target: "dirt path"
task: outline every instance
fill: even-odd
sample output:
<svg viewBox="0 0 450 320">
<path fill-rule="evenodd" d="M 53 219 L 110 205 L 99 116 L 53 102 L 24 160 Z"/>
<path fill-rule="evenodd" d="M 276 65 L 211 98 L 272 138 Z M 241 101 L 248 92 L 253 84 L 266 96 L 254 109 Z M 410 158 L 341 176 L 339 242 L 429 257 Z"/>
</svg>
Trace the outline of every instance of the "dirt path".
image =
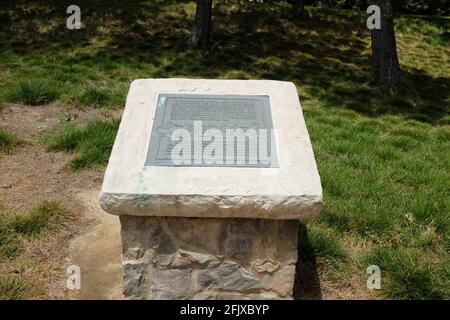
<svg viewBox="0 0 450 320">
<path fill-rule="evenodd" d="M 106 213 L 101 210 L 98 200 L 99 190 L 80 190 L 76 195 L 77 199 L 85 205 L 85 213 L 95 219 L 95 223 L 89 231 L 74 238 L 69 245 L 69 254 L 67 260 L 67 266 L 72 265 L 76 265 L 80 267 L 81 275 L 81 289 L 70 293 L 69 297 L 73 299 L 123 299 L 121 283 L 122 279 L 121 260 L 120 224 L 118 217 Z"/>
<path fill-rule="evenodd" d="M 83 123 L 90 119 L 120 117 L 120 112 L 105 113 L 95 109 L 84 110 L 70 109 L 52 105 L 32 107 L 18 106 L 8 106 L 0 112 L 0 128 L 16 133 L 22 139 L 26 140 L 27 144 L 6 155 L 0 155 L 0 192 L 0 208 L 5 212 L 17 212 L 27 210 L 43 200 L 56 200 L 71 210 L 75 216 L 74 222 L 56 235 L 43 243 L 39 243 L 38 257 L 28 253 L 32 258 L 37 259 L 46 266 L 46 274 L 37 274 L 36 277 L 46 276 L 48 279 L 36 281 L 45 284 L 45 295 L 41 298 L 67 299 L 121 299 L 121 258 L 120 227 L 118 218 L 105 213 L 99 207 L 98 198 L 103 176 L 103 170 L 85 170 L 78 173 L 63 169 L 72 157 L 68 154 L 59 152 L 47 152 L 38 141 L 40 136 L 44 131 L 64 126 L 67 117 L 76 117 L 76 123 Z M 70 291 L 66 289 L 66 268 L 73 263 L 81 268 L 82 285 L 80 291 Z M 1 266 L 0 273 L 16 272 L 16 262 Z M 35 251 L 37 248 L 30 248 L 26 251 Z"/>
</svg>

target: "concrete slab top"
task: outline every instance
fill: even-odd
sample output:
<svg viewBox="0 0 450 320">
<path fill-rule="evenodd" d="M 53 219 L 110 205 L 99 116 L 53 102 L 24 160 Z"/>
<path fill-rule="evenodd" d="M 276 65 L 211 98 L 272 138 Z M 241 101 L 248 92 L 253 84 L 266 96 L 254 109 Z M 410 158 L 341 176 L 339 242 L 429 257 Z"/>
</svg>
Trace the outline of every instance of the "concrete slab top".
<svg viewBox="0 0 450 320">
<path fill-rule="evenodd" d="M 197 217 L 285 219 L 305 219 L 314 217 L 320 212 L 322 197 L 321 183 L 295 85 L 289 82 L 261 80 L 150 79 L 134 80 L 130 88 L 120 126 L 105 174 L 100 200 L 103 210 L 116 215 Z M 159 95 L 199 95 L 268 96 L 274 131 L 277 159 L 277 166 L 273 167 L 175 166 L 151 165 L 146 161 L 148 153 Z"/>
</svg>

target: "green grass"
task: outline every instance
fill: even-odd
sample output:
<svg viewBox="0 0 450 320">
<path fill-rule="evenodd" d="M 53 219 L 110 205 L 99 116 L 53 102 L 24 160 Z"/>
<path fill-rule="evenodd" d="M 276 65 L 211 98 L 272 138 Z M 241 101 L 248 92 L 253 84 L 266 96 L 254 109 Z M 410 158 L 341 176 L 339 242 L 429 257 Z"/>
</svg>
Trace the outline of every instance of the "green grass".
<svg viewBox="0 0 450 320">
<path fill-rule="evenodd" d="M 21 300 L 29 298 L 33 298 L 36 293 L 36 289 L 31 285 L 24 280 L 18 275 L 0 275 L 0 300 Z"/>
<path fill-rule="evenodd" d="M 32 105 L 30 106 L 47 104 L 55 100 L 59 95 L 58 91 L 51 85 L 47 83 L 38 81 L 29 81 L 20 83 L 14 88 L 10 94 L 9 98 L 12 102 L 21 103 L 25 105 Z"/>
<path fill-rule="evenodd" d="M 16 147 L 17 147 L 23 144 L 24 142 L 23 140 L 19 139 L 17 135 L 6 131 L 2 129 L 0 129 L 0 153 L 7 153 L 9 152 Z"/>
<path fill-rule="evenodd" d="M 375 264 L 379 266 L 382 271 L 389 270 L 388 272 L 382 272 L 382 281 L 386 281 L 384 293 L 388 298 L 423 299 L 450 299 L 450 293 L 449 289 L 450 283 L 450 261 L 448 260 L 436 265 L 429 264 L 423 259 L 421 250 L 408 248 L 389 247 L 378 247 L 362 259 L 366 265 Z"/>
<path fill-rule="evenodd" d="M 323 257 L 339 262 L 345 259 L 347 255 L 344 248 L 343 248 L 338 236 L 334 230 L 324 227 L 310 226 L 308 229 L 308 234 L 311 245 L 314 251 L 315 256 L 319 257 Z"/>
<path fill-rule="evenodd" d="M 128 87 L 132 79 L 158 77 L 229 78 L 275 79 L 293 81 L 299 85 L 303 103 L 311 99 L 319 99 L 325 106 L 351 109 L 368 115 L 393 114 L 428 122 L 448 123 L 448 101 L 449 81 L 447 68 L 443 67 L 448 63 L 448 18 L 409 16 L 400 17 L 397 22 L 399 54 L 406 80 L 404 84 L 393 92 L 371 87 L 370 35 L 365 26 L 366 13 L 346 10 L 334 11 L 309 8 L 307 17 L 296 22 L 289 18 L 290 6 L 284 2 L 261 4 L 217 4 L 214 8 L 214 24 L 211 47 L 207 50 L 189 50 L 186 44 L 192 27 L 195 5 L 193 1 L 113 1 L 106 8 L 102 2 L 82 0 L 78 5 L 84 8 L 83 20 L 84 30 L 73 31 L 60 27 L 60 12 L 65 10 L 65 4 L 53 1 L 38 5 L 32 2 L 23 7 L 10 0 L 0 11 L 6 30 L 0 38 L 0 76 L 3 81 L 0 90 L 0 99 L 11 101 L 24 79 L 57 89 L 58 95 L 53 95 L 60 103 L 107 107 L 123 106 Z M 28 21 L 28 9 L 45 18 Z"/>
<path fill-rule="evenodd" d="M 0 100 L 9 101 L 23 79 L 39 83 L 54 83 L 58 93 L 54 97 L 58 103 L 109 108 L 123 105 L 129 85 L 136 78 L 180 77 L 207 78 L 272 79 L 293 81 L 297 86 L 324 188 L 324 203 L 321 217 L 308 225 L 308 235 L 314 254 L 326 263 L 317 267 L 323 276 L 339 275 L 332 281 L 347 281 L 348 275 L 364 273 L 369 264 L 379 264 L 383 274 L 381 295 L 389 298 L 422 299 L 447 297 L 444 292 L 450 292 L 448 265 L 450 249 L 450 94 L 450 69 L 448 59 L 448 34 L 450 19 L 446 17 L 401 16 L 396 22 L 399 58 L 406 81 L 391 90 L 376 88 L 372 83 L 370 35 L 365 26 L 365 12 L 308 8 L 308 16 L 296 22 L 289 17 L 290 6 L 283 2 L 256 4 L 217 3 L 214 8 L 212 44 L 207 50 L 190 50 L 186 44 L 191 30 L 195 7 L 194 1 L 109 1 L 107 8 L 102 1 L 80 1 L 85 29 L 72 32 L 60 26 L 61 14 L 67 6 L 56 1 L 19 6 L 10 0 L 0 11 L 6 30 L 0 39 Z M 72 169 L 102 166 L 106 164 L 118 125 L 114 122 L 94 122 L 82 127 L 69 126 L 60 132 L 48 134 L 43 140 L 49 149 L 75 153 Z M 28 20 L 28 9 L 47 19 Z M 328 273 L 329 262 L 339 266 Z"/>
<path fill-rule="evenodd" d="M 407 121 L 391 116 L 369 119 L 354 112 L 342 110 L 332 111 L 314 107 L 306 109 L 306 117 L 314 147 L 324 190 L 324 205 L 322 215 L 319 220 L 309 226 L 314 230 L 324 225 L 339 234 L 351 235 L 355 242 L 368 242 L 368 256 L 377 258 L 364 260 L 371 264 L 378 264 L 389 281 L 383 283 L 383 294 L 391 298 L 423 299 L 441 296 L 450 289 L 448 273 L 438 271 L 446 261 L 450 248 L 450 185 L 450 126 L 435 126 L 415 121 Z M 333 248 L 335 241 L 321 241 L 317 244 L 319 253 L 326 248 Z M 411 259 L 404 260 L 402 254 L 410 254 L 420 252 Z M 350 263 L 346 266 L 350 271 L 357 272 L 354 265 Z M 385 250 L 386 246 L 396 246 L 396 250 Z M 395 257 L 398 253 L 398 260 L 403 260 L 401 267 Z M 436 260 L 441 267 L 435 267 Z M 398 268 L 405 268 L 401 273 Z"/>
<path fill-rule="evenodd" d="M 48 150 L 63 151 L 75 153 L 75 157 L 71 160 L 70 167 L 75 170 L 78 170 L 90 167 L 97 167 L 106 165 L 111 151 L 118 128 L 119 122 L 114 120 L 108 121 L 95 120 L 90 122 L 86 125 L 81 127 L 77 127 L 73 125 L 68 125 L 60 132 L 47 134 L 43 137 L 43 141 Z"/>
<path fill-rule="evenodd" d="M 89 106 L 92 107 L 100 107 L 106 103 L 109 97 L 108 93 L 106 91 L 96 88 L 89 88 L 81 91 L 79 98 L 79 102 L 83 105 Z"/>
<path fill-rule="evenodd" d="M 48 201 L 43 201 L 25 213 L 9 214 L 4 213 L 0 215 L 0 262 L 6 260 L 14 259 L 24 248 L 27 242 L 39 238 L 60 228 L 62 223 L 68 219 L 70 215 L 69 211 L 56 202 Z"/>
<path fill-rule="evenodd" d="M 21 270 L 16 274 L 0 274 L 0 300 L 34 299 L 42 294 L 43 287 L 45 287 L 45 279 L 42 279 L 42 275 L 46 268 L 41 265 L 39 258 L 34 257 L 30 257 L 25 254 L 26 249 L 36 241 L 44 240 L 62 228 L 71 217 L 71 213 L 64 207 L 57 202 L 44 200 L 29 210 L 21 213 L 8 213 L 0 206 L 0 266 L 3 270 L 7 270 L 11 268 L 15 270 Z"/>
</svg>

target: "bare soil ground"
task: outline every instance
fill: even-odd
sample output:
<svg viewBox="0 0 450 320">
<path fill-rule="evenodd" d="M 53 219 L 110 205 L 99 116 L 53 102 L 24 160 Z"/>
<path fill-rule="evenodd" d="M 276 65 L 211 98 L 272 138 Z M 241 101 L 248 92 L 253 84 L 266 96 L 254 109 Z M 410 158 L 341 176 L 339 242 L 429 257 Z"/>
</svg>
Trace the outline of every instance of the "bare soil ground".
<svg viewBox="0 0 450 320">
<path fill-rule="evenodd" d="M 20 273 L 26 278 L 43 278 L 35 280 L 44 287 L 44 293 L 35 297 L 45 299 L 122 299 L 121 280 L 121 257 L 120 226 L 118 218 L 105 213 L 100 208 L 98 200 L 103 174 L 103 170 L 88 170 L 73 172 L 64 168 L 71 158 L 70 154 L 55 152 L 47 152 L 39 142 L 40 135 L 47 130 L 57 128 L 64 125 L 64 119 L 69 115 L 77 114 L 76 122 L 81 123 L 97 118 L 120 117 L 120 111 L 103 112 L 97 109 L 80 110 L 76 109 L 66 109 L 55 105 L 31 107 L 11 105 L 0 111 L 0 128 L 16 133 L 21 138 L 26 140 L 27 144 L 13 151 L 9 154 L 0 156 L 0 204 L 5 212 L 16 212 L 26 210 L 45 199 L 58 201 L 75 213 L 75 218 L 57 234 L 29 247 L 21 259 L 37 259 L 44 266 L 40 272 L 27 270 L 16 261 L 0 266 L 0 273 Z M 367 289 L 362 287 L 363 276 L 356 279 L 338 279 L 332 282 L 319 279 L 315 289 L 310 294 L 306 293 L 302 298 L 309 299 L 369 299 L 374 297 L 368 295 Z M 72 291 L 66 289 L 66 268 L 71 265 L 78 265 L 81 271 L 81 289 Z M 326 266 L 322 266 L 318 263 L 319 274 L 326 271 Z"/>
<path fill-rule="evenodd" d="M 45 293 L 38 298 L 55 298 L 108 299 L 121 298 L 121 260 L 120 227 L 118 219 L 103 212 L 97 202 L 103 176 L 102 170 L 86 170 L 79 172 L 73 172 L 64 168 L 71 158 L 70 154 L 58 152 L 47 152 L 39 142 L 39 137 L 44 131 L 62 126 L 68 114 L 77 114 L 76 122 L 81 123 L 97 118 L 120 117 L 120 110 L 106 113 L 96 109 L 83 110 L 75 109 L 67 109 L 51 105 L 33 107 L 17 106 L 9 106 L 0 112 L 0 127 L 16 134 L 22 139 L 26 140 L 27 144 L 13 151 L 9 154 L 0 156 L 0 204 L 4 212 L 17 212 L 27 210 L 44 199 L 58 201 L 71 210 L 75 215 L 73 222 L 56 235 L 36 245 L 36 248 L 28 248 L 24 256 L 37 259 L 47 267 L 48 272 L 31 275 L 29 277 L 43 277 L 47 279 L 34 279 L 39 283 L 44 284 Z M 81 268 L 81 291 L 71 292 L 66 289 L 66 268 L 73 264 Z M 16 261 L 0 267 L 0 272 L 27 273 Z"/>
</svg>

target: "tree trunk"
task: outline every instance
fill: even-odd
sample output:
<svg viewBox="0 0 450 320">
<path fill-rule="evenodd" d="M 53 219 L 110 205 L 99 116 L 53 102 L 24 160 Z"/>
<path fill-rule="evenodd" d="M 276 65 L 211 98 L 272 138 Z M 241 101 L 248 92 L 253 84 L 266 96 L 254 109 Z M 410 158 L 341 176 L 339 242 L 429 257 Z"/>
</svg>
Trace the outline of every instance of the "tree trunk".
<svg viewBox="0 0 450 320">
<path fill-rule="evenodd" d="M 322 7 L 327 9 L 331 7 L 330 0 L 321 0 L 321 5 Z"/>
<path fill-rule="evenodd" d="M 292 3 L 293 4 L 292 9 L 292 14 L 294 18 L 296 18 L 304 15 L 304 0 L 293 0 Z"/>
<path fill-rule="evenodd" d="M 191 36 L 189 40 L 189 46 L 194 47 L 200 47 L 204 45 L 208 44 L 211 29 L 212 19 L 212 0 L 197 0 L 196 12 L 195 19 L 194 27 Z"/>
<path fill-rule="evenodd" d="M 373 29 L 371 33 L 374 77 L 376 84 L 384 86 L 391 86 L 396 84 L 400 81 L 402 77 L 397 54 L 393 12 L 390 0 L 372 0 L 371 3 L 379 6 L 381 10 L 381 30 Z"/>
<path fill-rule="evenodd" d="M 437 4 L 438 0 L 430 0 L 429 2 L 429 6 L 428 11 L 430 15 L 436 15 L 437 13 L 437 6 L 438 8 Z"/>
<path fill-rule="evenodd" d="M 406 0 L 394 0 L 392 4 L 393 9 L 394 13 L 394 14 L 399 13 L 400 13 L 405 9 L 407 5 Z"/>
</svg>

